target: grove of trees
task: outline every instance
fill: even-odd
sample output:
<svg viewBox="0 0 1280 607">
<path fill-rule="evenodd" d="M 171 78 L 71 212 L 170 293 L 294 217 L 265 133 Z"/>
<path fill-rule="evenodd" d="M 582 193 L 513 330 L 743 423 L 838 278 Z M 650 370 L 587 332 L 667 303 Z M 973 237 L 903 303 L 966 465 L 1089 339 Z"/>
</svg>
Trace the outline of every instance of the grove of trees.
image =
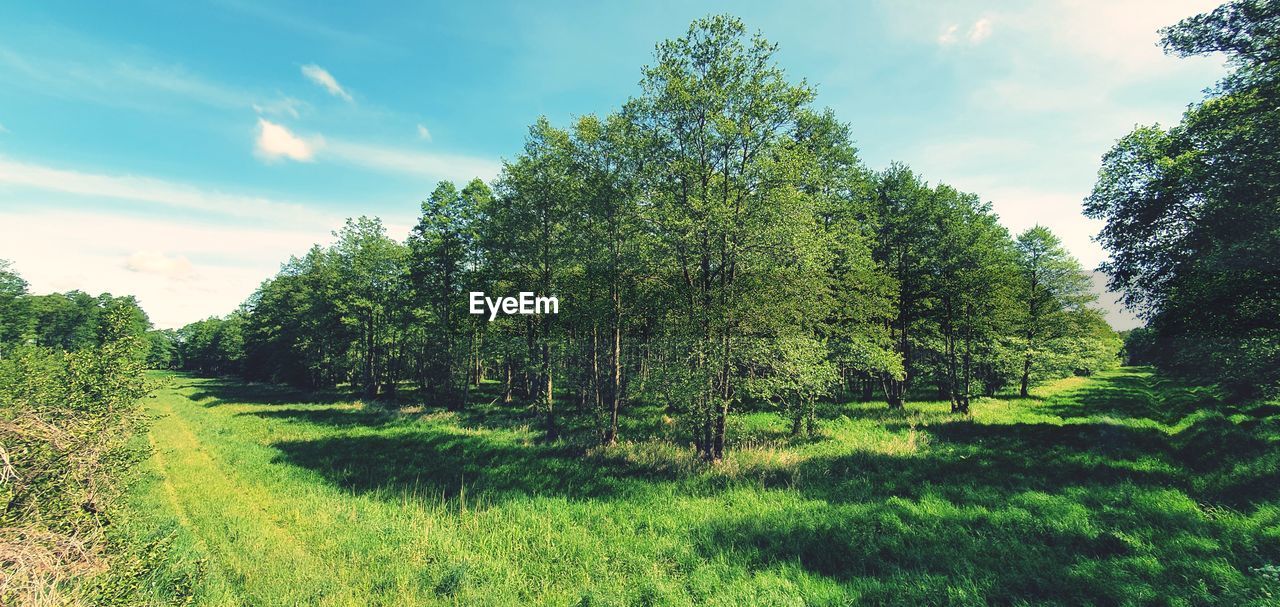
<svg viewBox="0 0 1280 607">
<path fill-rule="evenodd" d="M 390 398 L 407 388 L 448 407 L 466 407 L 481 382 L 498 381 L 500 400 L 534 407 L 549 439 L 559 433 L 558 407 L 591 412 L 602 443 L 616 442 L 628 402 L 666 406 L 698 453 L 710 461 L 724 456 L 727 418 L 745 406 L 777 406 L 787 414 L 796 433 L 814 430 L 816 400 L 835 397 L 882 398 L 893 408 L 919 398 L 948 400 L 957 414 L 969 412 L 971 398 L 1074 373 L 1085 374 L 1117 363 L 1120 343 L 1086 294 L 1086 273 L 1048 229 L 1037 226 L 1014 239 L 979 196 L 927 181 L 901 163 L 873 172 L 859 160 L 849 129 L 830 111 L 815 107 L 812 87 L 789 80 L 773 59 L 776 48 L 732 17 L 716 16 L 696 21 L 685 36 L 658 45 L 654 64 L 644 69 L 640 92 L 610 116 L 584 116 L 564 130 L 541 119 L 530 128 L 522 151 L 491 184 L 441 182 L 422 205 L 421 219 L 403 242 L 390 236 L 378 218 L 354 218 L 334 234 L 334 242 L 292 258 L 235 313 L 158 335 L 152 350 L 170 366 L 315 388 L 348 384 L 368 398 Z M 504 295 L 525 291 L 560 297 L 560 314 L 487 317 L 468 314 L 468 292 Z"/>
</svg>

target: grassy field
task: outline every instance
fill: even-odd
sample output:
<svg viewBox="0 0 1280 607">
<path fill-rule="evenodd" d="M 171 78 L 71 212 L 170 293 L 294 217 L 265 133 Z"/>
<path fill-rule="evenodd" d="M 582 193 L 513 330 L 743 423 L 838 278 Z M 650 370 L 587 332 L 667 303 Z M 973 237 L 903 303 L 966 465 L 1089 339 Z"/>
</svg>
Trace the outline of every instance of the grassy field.
<svg viewBox="0 0 1280 607">
<path fill-rule="evenodd" d="M 1184 388 L 1153 377 L 1147 369 L 1127 369 L 1046 385 L 1031 399 L 983 399 L 970 420 L 951 416 L 943 403 L 912 403 L 907 413 L 889 413 L 880 403 L 831 405 L 818 439 L 788 439 L 784 420 L 769 411 L 743 414 L 733 426 L 734 451 L 724 464 L 708 469 L 661 438 L 673 430 L 657 410 L 631 411 L 626 436 L 652 437 L 606 450 L 588 448 L 585 434 L 549 446 L 537 442 L 537 425 L 524 409 L 483 404 L 464 414 L 417 408 L 389 411 L 336 397 L 310 397 L 278 388 L 169 374 L 157 375 L 164 386 L 147 404 L 156 417 L 149 439 L 156 449 L 116 531 L 153 551 L 162 564 L 137 571 L 159 601 L 189 600 L 198 605 L 840 605 L 845 604 L 1280 605 L 1280 583 L 1271 572 L 1280 564 L 1280 406 L 1221 404 L 1210 391 Z"/>
</svg>

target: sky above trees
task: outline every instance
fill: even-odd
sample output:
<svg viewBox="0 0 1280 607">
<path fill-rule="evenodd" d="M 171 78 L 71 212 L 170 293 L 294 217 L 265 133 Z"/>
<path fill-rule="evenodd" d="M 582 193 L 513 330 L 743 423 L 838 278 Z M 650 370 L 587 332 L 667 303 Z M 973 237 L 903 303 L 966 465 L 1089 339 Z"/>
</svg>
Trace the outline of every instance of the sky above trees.
<svg viewBox="0 0 1280 607">
<path fill-rule="evenodd" d="M 830 106 L 850 127 L 864 161 L 877 170 L 901 159 L 928 177 L 983 196 L 1014 233 L 1038 223 L 1049 226 L 1088 268 L 1103 260 L 1104 252 L 1088 238 L 1101 226 L 1079 214 L 1103 153 L 1135 124 L 1175 124 L 1183 109 L 1224 73 L 1220 58 L 1167 58 L 1156 45 L 1158 28 L 1212 8 L 1217 2 L 1124 2 L 952 3 L 766 4 L 677 3 L 606 6 L 389 6 L 376 11 L 346 6 L 303 10 L 303 3 L 224 2 L 198 4 L 72 5 L 7 5 L 0 9 L 0 223 L 0 258 L 9 258 L 37 293 L 75 289 L 135 294 L 158 327 L 172 327 L 234 309 L 282 260 L 322 240 L 349 215 L 381 215 L 394 235 L 406 234 L 438 179 L 492 178 L 518 152 L 529 124 L 541 114 L 562 125 L 585 113 L 607 113 L 633 93 L 657 42 L 682 32 L 693 18 L 728 10 L 781 46 L 777 58 L 790 75 L 815 85 L 818 106 Z"/>
</svg>

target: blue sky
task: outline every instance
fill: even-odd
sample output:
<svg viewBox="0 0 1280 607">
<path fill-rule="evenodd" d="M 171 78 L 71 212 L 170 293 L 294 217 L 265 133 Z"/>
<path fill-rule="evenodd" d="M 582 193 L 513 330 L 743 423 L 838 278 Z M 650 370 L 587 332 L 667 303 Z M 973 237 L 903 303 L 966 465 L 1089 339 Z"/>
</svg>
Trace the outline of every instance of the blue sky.
<svg viewBox="0 0 1280 607">
<path fill-rule="evenodd" d="M 576 115 L 610 112 L 632 94 L 657 42 L 683 33 L 693 18 L 730 11 L 781 46 L 777 57 L 790 76 L 816 85 L 818 100 L 850 124 L 864 160 L 874 169 L 903 160 L 933 182 L 945 182 L 990 199 L 1006 226 L 1017 232 L 1038 222 L 1051 227 L 1089 268 L 1106 256 L 1090 239 L 1099 226 L 1079 214 L 1103 153 L 1135 124 L 1171 123 L 1225 71 L 1217 58 L 1178 59 L 1161 55 L 1155 29 L 1215 6 L 1213 1 L 873 2 L 787 3 L 644 2 L 391 4 L 218 1 L 209 2 L 10 3 L 0 6 L 0 258 L 11 259 L 36 292 L 79 290 L 136 294 L 158 327 L 171 327 L 232 310 L 287 258 L 321 241 L 349 215 L 380 215 L 399 239 L 414 222 L 420 202 L 439 179 L 491 178 L 520 148 L 527 127 L 541 114 L 564 126 Z M 1112 324 L 1123 327 L 1133 322 L 1115 311 Z"/>
</svg>

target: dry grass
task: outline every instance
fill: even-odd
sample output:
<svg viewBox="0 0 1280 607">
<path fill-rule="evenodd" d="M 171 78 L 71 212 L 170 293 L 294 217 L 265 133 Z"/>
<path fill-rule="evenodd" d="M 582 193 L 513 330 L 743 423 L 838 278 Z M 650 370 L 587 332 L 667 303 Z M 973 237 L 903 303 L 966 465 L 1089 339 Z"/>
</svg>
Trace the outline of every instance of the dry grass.
<svg viewBox="0 0 1280 607">
<path fill-rule="evenodd" d="M 34 525 L 0 528 L 0 596 L 17 604 L 34 607 L 78 605 L 87 604 L 68 584 L 77 580 L 106 571 L 107 565 L 100 553 L 100 533 L 71 535 L 53 532 Z"/>
</svg>

